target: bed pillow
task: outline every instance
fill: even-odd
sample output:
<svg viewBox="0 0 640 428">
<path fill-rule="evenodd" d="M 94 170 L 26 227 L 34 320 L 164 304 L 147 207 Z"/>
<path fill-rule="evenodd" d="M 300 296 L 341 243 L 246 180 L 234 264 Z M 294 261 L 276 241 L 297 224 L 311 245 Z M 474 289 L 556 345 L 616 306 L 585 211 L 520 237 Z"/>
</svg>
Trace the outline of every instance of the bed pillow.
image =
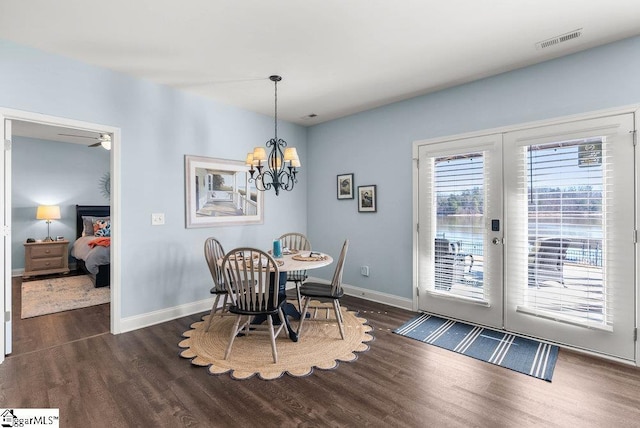
<svg viewBox="0 0 640 428">
<path fill-rule="evenodd" d="M 94 219 L 93 226 L 94 236 L 99 237 L 110 237 L 110 219 Z"/>
<path fill-rule="evenodd" d="M 81 236 L 93 236 L 94 234 L 94 222 L 97 220 L 110 220 L 110 216 L 102 217 L 86 216 L 82 216 L 83 224 L 83 230 Z"/>
</svg>

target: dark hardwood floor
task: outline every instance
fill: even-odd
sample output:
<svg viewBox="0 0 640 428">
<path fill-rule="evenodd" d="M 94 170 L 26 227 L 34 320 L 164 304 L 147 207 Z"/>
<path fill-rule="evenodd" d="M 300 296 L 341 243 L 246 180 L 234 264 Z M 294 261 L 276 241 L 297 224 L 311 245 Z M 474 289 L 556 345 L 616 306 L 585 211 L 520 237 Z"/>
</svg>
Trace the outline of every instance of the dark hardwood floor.
<svg viewBox="0 0 640 428">
<path fill-rule="evenodd" d="M 88 338 L 96 335 L 108 333 L 110 329 L 110 305 L 106 304 L 25 319 L 21 319 L 21 293 L 22 277 L 13 277 L 12 282 L 12 318 L 13 344 L 12 357 L 57 346 L 77 340 Z M 39 277 L 35 279 L 48 278 L 46 277 Z"/>
<path fill-rule="evenodd" d="M 343 305 L 360 312 L 374 329 L 369 351 L 360 354 L 355 362 L 341 363 L 336 370 L 317 370 L 306 378 L 285 377 L 272 381 L 256 379 L 233 381 L 228 375 L 210 376 L 205 368 L 193 366 L 189 361 L 178 356 L 181 334 L 204 314 L 196 314 L 120 335 L 102 334 L 8 357 L 0 367 L 0 407 L 54 407 L 60 409 L 61 427 L 244 427 L 387 426 L 410 427 L 440 426 L 483 427 L 623 427 L 640 426 L 640 369 L 561 349 L 552 384 L 547 382 L 393 334 L 392 330 L 414 316 L 412 312 L 345 296 Z M 53 320 L 43 337 L 61 330 Z M 78 325 L 63 328 L 70 331 L 86 328 Z"/>
</svg>

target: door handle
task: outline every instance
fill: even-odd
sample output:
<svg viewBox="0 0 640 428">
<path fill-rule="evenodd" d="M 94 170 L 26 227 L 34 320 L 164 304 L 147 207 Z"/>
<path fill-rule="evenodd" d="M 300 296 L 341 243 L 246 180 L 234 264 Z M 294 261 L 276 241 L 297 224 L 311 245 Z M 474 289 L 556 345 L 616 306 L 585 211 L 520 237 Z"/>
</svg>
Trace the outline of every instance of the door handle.
<svg viewBox="0 0 640 428">
<path fill-rule="evenodd" d="M 492 243 L 495 245 L 498 245 L 502 243 L 502 239 L 496 237 L 492 239 Z"/>
</svg>

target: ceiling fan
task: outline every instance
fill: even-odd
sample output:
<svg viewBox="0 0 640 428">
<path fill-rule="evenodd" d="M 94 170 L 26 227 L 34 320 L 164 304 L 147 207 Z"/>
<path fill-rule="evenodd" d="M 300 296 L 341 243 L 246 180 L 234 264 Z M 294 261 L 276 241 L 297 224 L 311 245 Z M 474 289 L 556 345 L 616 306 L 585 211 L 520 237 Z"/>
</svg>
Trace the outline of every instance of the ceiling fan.
<svg viewBox="0 0 640 428">
<path fill-rule="evenodd" d="M 93 147 L 101 146 L 107 150 L 111 150 L 111 138 L 110 134 L 102 133 L 97 137 L 89 136 L 73 134 L 57 134 L 61 136 L 66 136 L 99 140 L 95 143 L 88 146 Z"/>
</svg>

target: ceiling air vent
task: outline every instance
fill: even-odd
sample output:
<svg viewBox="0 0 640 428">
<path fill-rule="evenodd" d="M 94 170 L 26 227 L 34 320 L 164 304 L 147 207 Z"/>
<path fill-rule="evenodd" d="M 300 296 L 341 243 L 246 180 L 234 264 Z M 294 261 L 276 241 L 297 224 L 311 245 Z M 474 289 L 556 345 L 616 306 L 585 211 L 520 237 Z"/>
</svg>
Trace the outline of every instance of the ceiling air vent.
<svg viewBox="0 0 640 428">
<path fill-rule="evenodd" d="M 555 37 L 536 43 L 536 48 L 537 50 L 548 48 L 559 44 L 565 42 L 575 39 L 581 36 L 582 32 L 582 28 L 575 30 Z"/>
</svg>

